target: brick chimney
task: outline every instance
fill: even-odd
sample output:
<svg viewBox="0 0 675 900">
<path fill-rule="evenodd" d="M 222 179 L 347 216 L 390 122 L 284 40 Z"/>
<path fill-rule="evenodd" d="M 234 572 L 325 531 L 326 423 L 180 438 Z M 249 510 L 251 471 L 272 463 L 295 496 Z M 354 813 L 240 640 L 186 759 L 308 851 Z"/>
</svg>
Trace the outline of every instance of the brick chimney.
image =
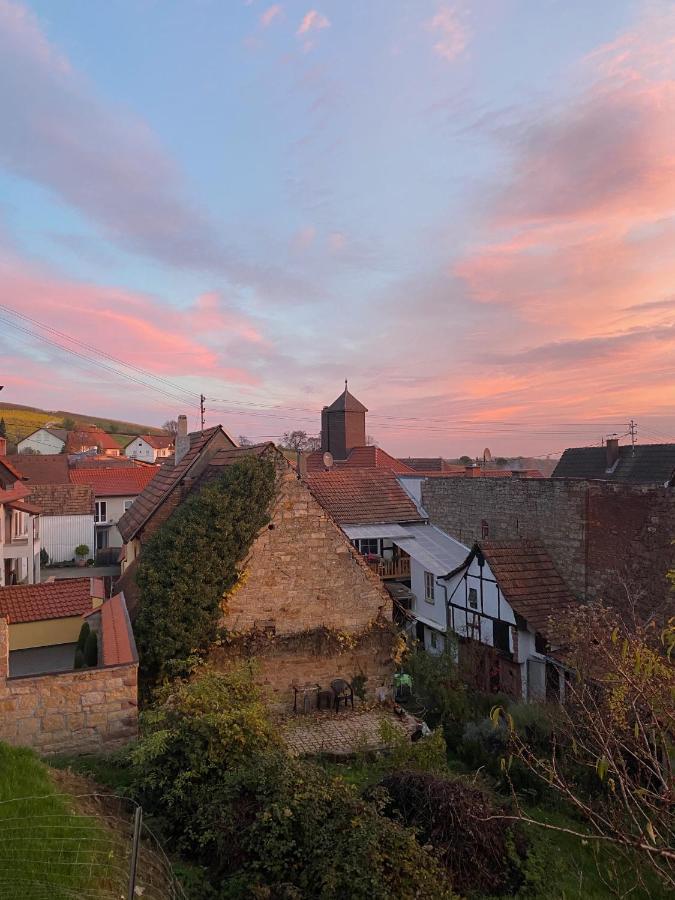
<svg viewBox="0 0 675 900">
<path fill-rule="evenodd" d="M 465 466 L 465 477 L 479 477 L 482 473 L 481 468 L 475 464 Z"/>
<path fill-rule="evenodd" d="M 606 467 L 607 471 L 612 470 L 619 458 L 619 438 L 608 438 L 606 442 Z"/>
<path fill-rule="evenodd" d="M 177 430 L 175 442 L 175 452 L 174 465 L 178 465 L 182 460 L 190 448 L 190 440 L 187 431 L 187 419 L 186 415 L 179 415 L 177 422 Z"/>
</svg>

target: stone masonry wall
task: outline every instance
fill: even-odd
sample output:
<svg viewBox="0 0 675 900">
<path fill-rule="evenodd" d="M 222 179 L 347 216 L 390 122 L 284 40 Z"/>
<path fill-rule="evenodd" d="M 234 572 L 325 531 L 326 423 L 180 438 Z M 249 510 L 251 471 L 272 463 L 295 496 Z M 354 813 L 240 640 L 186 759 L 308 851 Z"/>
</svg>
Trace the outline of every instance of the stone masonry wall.
<svg viewBox="0 0 675 900">
<path fill-rule="evenodd" d="M 0 617 L 0 739 L 10 744 L 29 746 L 41 753 L 92 751 L 111 748 L 125 743 L 137 736 L 137 665 L 90 669 L 49 675 L 8 678 L 8 630 L 6 620 Z"/>
<path fill-rule="evenodd" d="M 672 490 L 563 479 L 493 479 L 477 478 L 432 478 L 423 483 L 422 502 L 433 523 L 468 545 L 482 538 L 485 522 L 491 541 L 534 537 L 545 544 L 556 566 L 572 591 L 581 598 L 599 598 L 622 603 L 626 601 L 626 588 L 644 612 L 667 612 L 674 598 L 664 575 L 675 565 L 675 555 L 672 541 L 675 536 L 675 494 Z"/>
<path fill-rule="evenodd" d="M 291 470 L 281 474 L 279 490 L 270 525 L 254 541 L 238 585 L 224 600 L 224 626 L 238 632 L 274 624 L 277 635 L 309 630 L 322 626 L 348 631 L 360 631 L 381 614 L 390 620 L 392 616 L 391 599 L 378 578 L 368 567 L 336 524 Z"/>
</svg>

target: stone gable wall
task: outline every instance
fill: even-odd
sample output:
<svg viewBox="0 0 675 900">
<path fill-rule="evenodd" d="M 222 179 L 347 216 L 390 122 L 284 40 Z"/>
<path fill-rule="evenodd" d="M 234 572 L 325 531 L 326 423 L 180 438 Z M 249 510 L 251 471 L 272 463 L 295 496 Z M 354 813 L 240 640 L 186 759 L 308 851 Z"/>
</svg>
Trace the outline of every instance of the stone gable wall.
<svg viewBox="0 0 675 900">
<path fill-rule="evenodd" d="M 667 611 L 673 598 L 664 574 L 675 565 L 675 555 L 672 541 L 675 536 L 675 493 L 672 489 L 619 485 L 606 482 L 559 479 L 495 479 L 477 478 L 434 478 L 423 481 L 422 502 L 432 522 L 455 538 L 469 545 L 483 537 L 483 523 L 487 523 L 489 540 L 529 538 L 542 540 L 569 588 L 580 598 L 601 598 L 622 603 L 626 600 L 625 584 L 644 611 Z"/>
<path fill-rule="evenodd" d="M 5 619 L 0 617 L 0 740 L 13 745 L 29 746 L 41 753 L 93 751 L 112 748 L 126 743 L 137 736 L 137 665 L 131 665 L 82 670 L 57 674 L 8 678 L 8 627 Z"/>
<path fill-rule="evenodd" d="M 280 485 L 270 524 L 254 541 L 237 587 L 224 598 L 223 625 L 238 632 L 273 624 L 278 635 L 314 629 L 320 626 L 354 632 L 364 628 L 379 615 L 392 619 L 392 602 L 380 580 L 368 567 L 336 524 L 292 471 L 287 469 L 280 476 Z"/>
</svg>

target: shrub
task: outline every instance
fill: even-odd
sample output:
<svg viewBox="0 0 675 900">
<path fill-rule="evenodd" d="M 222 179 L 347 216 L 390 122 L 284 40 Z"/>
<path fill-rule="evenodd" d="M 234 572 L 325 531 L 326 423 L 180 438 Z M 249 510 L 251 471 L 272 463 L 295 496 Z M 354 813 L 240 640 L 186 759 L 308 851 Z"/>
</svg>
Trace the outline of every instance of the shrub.
<svg viewBox="0 0 675 900">
<path fill-rule="evenodd" d="M 86 667 L 83 651 L 78 648 L 75 652 L 74 661 L 74 669 L 78 670 Z"/>
<path fill-rule="evenodd" d="M 421 649 L 416 649 L 407 656 L 404 666 L 405 670 L 412 678 L 414 699 L 423 707 L 422 714 L 432 729 L 442 724 L 446 741 L 449 747 L 454 748 L 461 738 L 464 724 L 469 719 L 470 711 L 466 687 L 460 676 L 453 648 L 448 648 L 442 654 L 432 655 Z"/>
<path fill-rule="evenodd" d="M 366 686 L 368 679 L 363 673 L 356 674 L 351 682 L 351 685 L 355 696 L 365 702 L 366 696 Z"/>
<path fill-rule="evenodd" d="M 226 468 L 221 475 L 183 503 L 145 546 L 136 578 L 141 597 L 134 630 L 139 651 L 142 674 L 147 681 L 153 682 L 170 673 L 185 674 L 189 667 L 188 661 L 194 653 L 204 651 L 215 637 L 221 613 L 222 598 L 238 581 L 237 567 L 260 529 L 269 521 L 268 511 L 274 496 L 276 480 L 274 466 L 270 460 L 247 457 L 236 464 Z"/>
<path fill-rule="evenodd" d="M 88 667 L 94 667 L 98 665 L 98 640 L 96 632 L 90 631 L 86 639 L 84 646 L 83 654 L 85 662 Z"/>
<path fill-rule="evenodd" d="M 520 860 L 526 857 L 526 840 L 521 831 L 506 820 L 497 818 L 499 811 L 485 793 L 460 781 L 428 773 L 401 771 L 385 777 L 379 786 L 386 791 L 388 799 L 385 809 L 389 815 L 399 818 L 403 824 L 417 828 L 420 842 L 432 844 L 437 850 L 455 888 L 460 891 L 475 891 L 492 894 L 513 894 L 522 881 Z"/>
<path fill-rule="evenodd" d="M 75 549 L 75 556 L 79 558 L 87 558 L 90 552 L 90 548 L 85 544 L 79 544 Z"/>
<path fill-rule="evenodd" d="M 41 567 L 45 567 L 49 565 L 49 561 L 50 561 L 48 552 L 43 546 L 40 551 L 40 563 Z"/>
<path fill-rule="evenodd" d="M 86 640 L 90 633 L 90 627 L 89 623 L 85 621 L 82 625 L 79 634 L 76 646 L 76 649 L 84 652 Z"/>
</svg>

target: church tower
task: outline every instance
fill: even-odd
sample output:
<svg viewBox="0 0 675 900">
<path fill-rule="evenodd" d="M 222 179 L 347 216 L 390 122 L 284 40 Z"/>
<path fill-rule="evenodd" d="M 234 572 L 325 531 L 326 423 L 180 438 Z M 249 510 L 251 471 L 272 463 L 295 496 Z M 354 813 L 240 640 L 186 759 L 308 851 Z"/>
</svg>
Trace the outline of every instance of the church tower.
<svg viewBox="0 0 675 900">
<path fill-rule="evenodd" d="M 352 448 L 366 445 L 366 430 L 365 419 L 368 409 L 362 404 L 348 391 L 346 379 L 343 393 L 329 406 L 323 408 L 321 415 L 321 452 L 330 452 L 336 460 L 345 460 Z"/>
</svg>

